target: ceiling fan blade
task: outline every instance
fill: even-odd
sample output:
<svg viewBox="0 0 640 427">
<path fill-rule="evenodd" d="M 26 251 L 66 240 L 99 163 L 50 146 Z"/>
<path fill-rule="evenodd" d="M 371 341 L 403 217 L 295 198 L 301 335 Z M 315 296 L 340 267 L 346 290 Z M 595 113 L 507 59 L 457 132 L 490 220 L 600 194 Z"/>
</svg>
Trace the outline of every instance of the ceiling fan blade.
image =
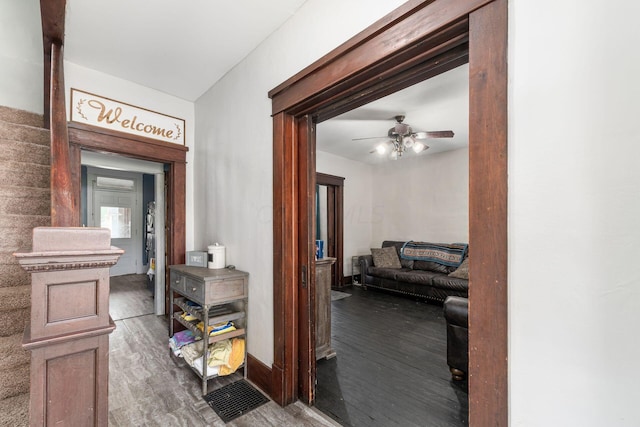
<svg viewBox="0 0 640 427">
<path fill-rule="evenodd" d="M 382 136 L 378 137 L 373 137 L 357 138 L 353 138 L 352 141 L 360 140 L 377 139 L 386 139 L 389 137 L 387 136 Z"/>
<path fill-rule="evenodd" d="M 414 138 L 420 139 L 431 138 L 450 138 L 454 136 L 454 132 L 450 130 L 446 130 L 442 131 L 436 131 L 420 132 L 416 132 L 413 134 Z"/>
</svg>

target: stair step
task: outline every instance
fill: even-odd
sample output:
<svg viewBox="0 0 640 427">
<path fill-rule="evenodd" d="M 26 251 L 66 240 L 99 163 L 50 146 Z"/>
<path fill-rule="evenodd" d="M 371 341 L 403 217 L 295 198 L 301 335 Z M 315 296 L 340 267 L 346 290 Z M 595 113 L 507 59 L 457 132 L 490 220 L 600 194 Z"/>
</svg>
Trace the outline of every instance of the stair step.
<svg viewBox="0 0 640 427">
<path fill-rule="evenodd" d="M 30 353 L 22 348 L 22 343 L 23 335 L 22 333 L 4 337 L 0 337 L 0 348 L 4 356 L 0 358 L 0 370 L 3 370 L 30 363 Z"/>
<path fill-rule="evenodd" d="M 42 128 L 44 125 L 44 119 L 42 114 L 35 113 L 23 110 L 16 109 L 4 106 L 0 106 L 0 120 L 8 122 Z"/>
<path fill-rule="evenodd" d="M 14 264 L 0 264 L 0 289 L 4 288 L 26 286 L 30 286 L 31 282 L 31 277 L 17 262 Z"/>
<path fill-rule="evenodd" d="M 16 215 L 0 215 L 0 241 L 3 241 L 4 246 L 4 250 L 0 250 L 0 288 L 30 285 L 30 276 L 20 266 L 13 253 L 19 251 L 30 251 L 32 244 L 32 232 L 33 228 L 43 226 L 50 226 L 50 216 Z"/>
<path fill-rule="evenodd" d="M 30 383 L 29 378 L 30 368 L 30 364 L 26 364 L 14 367 L 4 370 L 0 370 L 0 399 L 4 399 L 22 394 L 28 392 Z"/>
<path fill-rule="evenodd" d="M 20 228 L 27 229 L 30 236 L 32 235 L 32 229 L 36 227 L 46 227 L 51 225 L 51 219 L 49 215 L 42 216 L 36 215 L 2 215 L 0 218 L 0 229 L 5 228 Z M 2 263 L 2 259 L 0 255 L 0 263 Z"/>
<path fill-rule="evenodd" d="M 15 334 L 22 334 L 31 315 L 31 309 L 29 307 L 20 309 L 8 311 L 0 311 L 0 336 L 9 336 Z M 12 288 L 3 288 L 7 290 Z"/>
<path fill-rule="evenodd" d="M 0 312 L 3 312 L 28 308 L 31 306 L 31 285 L 25 286 L 17 286 L 0 288 Z M 0 367 L 2 362 L 0 360 Z M 1 344 L 0 348 L 2 348 Z"/>
<path fill-rule="evenodd" d="M 0 252 L 8 253 L 12 253 L 25 250 L 25 248 L 30 248 L 32 245 L 32 233 L 28 232 L 28 229 L 20 228 L 5 228 L 1 230 L 0 237 Z"/>
<path fill-rule="evenodd" d="M 17 161 L 0 159 L 0 183 L 5 187 L 25 187 L 46 188 L 50 188 L 50 166 L 41 164 L 27 163 Z"/>
<path fill-rule="evenodd" d="M 24 141 L 18 141 L 5 139 L 0 136 L 0 160 L 24 161 L 26 158 L 31 163 L 50 166 L 50 147 L 46 145 L 42 145 Z"/>
<path fill-rule="evenodd" d="M 22 141 L 44 146 L 50 146 L 50 131 L 39 127 L 35 127 L 2 121 L 0 121 L 0 138 L 12 141 Z"/>
<path fill-rule="evenodd" d="M 29 405 L 30 397 L 29 393 L 23 393 L 0 401 L 0 426 L 25 426 L 29 425 Z"/>
<path fill-rule="evenodd" d="M 49 216 L 51 211 L 50 188 L 7 187 L 0 187 L 0 215 L 26 215 Z"/>
</svg>

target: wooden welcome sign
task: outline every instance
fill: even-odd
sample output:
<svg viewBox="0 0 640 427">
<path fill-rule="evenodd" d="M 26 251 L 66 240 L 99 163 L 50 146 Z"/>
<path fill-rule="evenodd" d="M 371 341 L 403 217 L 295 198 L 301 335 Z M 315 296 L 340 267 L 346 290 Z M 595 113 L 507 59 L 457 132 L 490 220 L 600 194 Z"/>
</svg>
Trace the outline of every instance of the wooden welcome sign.
<svg viewBox="0 0 640 427">
<path fill-rule="evenodd" d="M 87 124 L 103 128 L 127 133 L 172 143 L 185 145 L 185 121 L 181 119 L 131 105 L 72 88 L 71 93 L 71 112 L 70 121 Z"/>
</svg>

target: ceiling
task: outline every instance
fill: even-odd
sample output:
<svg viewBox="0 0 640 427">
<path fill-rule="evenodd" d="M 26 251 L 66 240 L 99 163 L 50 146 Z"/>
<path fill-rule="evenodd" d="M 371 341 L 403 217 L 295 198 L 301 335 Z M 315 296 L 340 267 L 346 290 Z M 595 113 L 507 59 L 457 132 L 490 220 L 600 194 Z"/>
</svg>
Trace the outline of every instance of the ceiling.
<svg viewBox="0 0 640 427">
<path fill-rule="evenodd" d="M 109 74 L 190 101 L 195 101 L 298 10 L 305 0 L 272 0 L 266 1 L 244 0 L 223 1 L 215 0 L 190 0 L 186 1 L 164 0 L 143 1 L 121 0 L 67 0 L 65 28 L 65 59 L 82 66 Z"/>
<path fill-rule="evenodd" d="M 376 145 L 387 140 L 386 136 L 389 129 L 395 125 L 395 115 L 405 115 L 404 123 L 409 124 L 414 132 L 421 131 L 453 130 L 454 138 L 424 140 L 429 149 L 419 154 L 409 151 L 402 157 L 417 156 L 425 156 L 439 152 L 457 149 L 468 146 L 468 114 L 469 108 L 468 63 L 442 74 L 319 124 L 316 132 L 317 149 L 354 160 L 372 164 L 388 161 L 388 156 L 381 156 L 376 153 L 370 153 Z M 368 138 L 369 136 L 382 138 L 353 141 L 354 138 Z"/>
<path fill-rule="evenodd" d="M 268 1 L 238 0 L 227 2 L 208 0 L 191 0 L 177 3 L 173 0 L 135 1 L 127 0 L 67 0 L 65 31 L 65 58 L 73 63 L 117 77 L 190 101 L 195 101 L 295 13 L 306 0 L 272 0 Z M 317 150 L 368 163 L 378 163 L 388 159 L 369 152 L 385 138 L 352 142 L 353 138 L 385 136 L 395 122 L 394 116 L 402 114 L 415 131 L 454 130 L 455 138 L 427 140 L 430 149 L 418 155 L 422 156 L 466 146 L 468 138 L 468 66 L 465 65 L 317 125 Z"/>
</svg>

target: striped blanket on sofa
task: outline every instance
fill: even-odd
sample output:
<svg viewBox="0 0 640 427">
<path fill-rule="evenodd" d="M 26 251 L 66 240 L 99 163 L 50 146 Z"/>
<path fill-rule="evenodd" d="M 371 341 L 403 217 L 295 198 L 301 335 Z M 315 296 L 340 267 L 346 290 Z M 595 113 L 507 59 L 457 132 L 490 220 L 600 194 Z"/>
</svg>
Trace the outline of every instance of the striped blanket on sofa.
<svg viewBox="0 0 640 427">
<path fill-rule="evenodd" d="M 468 244 L 459 243 L 447 244 L 409 241 L 404 244 L 400 252 L 401 258 L 411 260 L 429 261 L 453 267 L 458 267 L 464 259 L 468 248 Z"/>
</svg>

